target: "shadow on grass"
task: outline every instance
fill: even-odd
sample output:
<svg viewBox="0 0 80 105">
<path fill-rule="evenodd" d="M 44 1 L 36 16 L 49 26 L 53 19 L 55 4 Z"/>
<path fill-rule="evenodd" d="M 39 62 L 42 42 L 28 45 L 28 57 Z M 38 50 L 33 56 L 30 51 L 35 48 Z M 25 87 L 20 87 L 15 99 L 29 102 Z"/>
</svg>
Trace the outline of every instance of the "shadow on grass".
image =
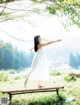
<svg viewBox="0 0 80 105">
<path fill-rule="evenodd" d="M 32 100 L 34 99 L 28 100 L 22 99 L 18 101 L 17 100 L 13 102 L 13 104 L 11 105 L 65 105 L 65 101 L 64 97 L 60 96 L 56 98 L 53 97 L 52 99 L 51 97 L 45 98 L 42 99 L 42 98 L 37 99 L 39 100 L 36 99 Z"/>
<path fill-rule="evenodd" d="M 31 102 L 27 105 L 64 105 L 64 101 L 56 101 L 52 100 L 52 101 L 40 102 Z"/>
</svg>

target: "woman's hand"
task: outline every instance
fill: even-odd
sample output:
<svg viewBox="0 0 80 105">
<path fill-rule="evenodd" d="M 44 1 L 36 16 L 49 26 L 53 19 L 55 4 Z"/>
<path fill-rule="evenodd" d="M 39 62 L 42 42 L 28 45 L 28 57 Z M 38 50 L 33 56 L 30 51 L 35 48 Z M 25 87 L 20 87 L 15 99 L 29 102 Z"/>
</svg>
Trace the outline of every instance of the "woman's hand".
<svg viewBox="0 0 80 105">
<path fill-rule="evenodd" d="M 28 50 L 31 51 L 35 48 L 34 47 L 30 49 Z"/>
</svg>

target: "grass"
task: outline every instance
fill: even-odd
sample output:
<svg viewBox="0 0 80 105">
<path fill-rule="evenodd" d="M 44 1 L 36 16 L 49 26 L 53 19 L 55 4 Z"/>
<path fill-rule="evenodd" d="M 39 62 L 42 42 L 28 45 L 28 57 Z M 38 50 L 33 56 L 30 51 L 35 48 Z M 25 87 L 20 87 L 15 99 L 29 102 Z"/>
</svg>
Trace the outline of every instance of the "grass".
<svg viewBox="0 0 80 105">
<path fill-rule="evenodd" d="M 43 85 L 48 85 L 53 84 L 53 85 L 57 83 L 63 83 L 65 86 L 64 90 L 60 90 L 59 92 L 59 96 L 58 98 L 55 92 L 36 93 L 32 94 L 33 93 L 27 94 L 23 95 L 25 94 L 18 95 L 13 97 L 12 101 L 12 105 L 80 105 L 80 79 L 79 77 L 73 78 L 67 73 L 61 73 L 60 71 L 60 75 L 59 75 L 52 73 L 52 75 L 50 75 L 50 78 L 47 82 L 47 80 L 42 82 Z M 0 87 L 0 91 L 4 89 L 5 88 L 9 88 L 16 87 L 14 88 L 22 87 L 23 89 L 24 85 L 23 85 L 25 78 L 25 76 L 22 76 L 18 74 L 17 76 L 15 72 L 15 74 L 10 72 L 6 73 L 7 76 L 8 74 L 8 79 L 10 80 L 2 82 L 1 80 Z M 27 85 L 32 87 L 37 86 L 37 81 L 30 81 L 27 83 L 29 84 Z M 71 97 L 73 96 L 76 99 L 72 101 L 67 103 L 65 102 L 66 98 Z M 0 93 L 0 97 L 6 96 L 8 95 L 2 95 L 2 93 Z M 25 75 L 26 72 L 24 72 L 24 74 L 22 72 L 22 75 L 24 75 Z M 1 73 L 5 74 L 4 73 L 4 72 L 0 72 Z M 10 77 L 13 76 L 12 78 Z M 5 79 L 5 76 L 4 77 Z"/>
<path fill-rule="evenodd" d="M 52 69 L 50 73 L 50 75 L 61 75 L 61 71 L 60 73 L 59 70 L 55 69 Z"/>
</svg>

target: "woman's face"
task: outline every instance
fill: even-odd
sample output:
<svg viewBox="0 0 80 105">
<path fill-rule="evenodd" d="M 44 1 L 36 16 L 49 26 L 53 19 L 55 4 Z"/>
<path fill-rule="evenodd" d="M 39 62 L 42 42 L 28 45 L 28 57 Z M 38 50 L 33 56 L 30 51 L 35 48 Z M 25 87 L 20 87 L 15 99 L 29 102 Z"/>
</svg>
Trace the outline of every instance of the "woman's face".
<svg viewBox="0 0 80 105">
<path fill-rule="evenodd" d="M 41 37 L 38 38 L 39 44 L 41 41 Z"/>
</svg>

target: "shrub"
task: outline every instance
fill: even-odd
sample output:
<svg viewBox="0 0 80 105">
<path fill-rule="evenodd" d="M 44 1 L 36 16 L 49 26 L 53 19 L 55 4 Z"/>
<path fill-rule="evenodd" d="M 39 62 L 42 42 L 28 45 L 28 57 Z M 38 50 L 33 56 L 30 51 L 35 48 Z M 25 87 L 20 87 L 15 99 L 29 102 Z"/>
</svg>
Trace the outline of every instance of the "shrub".
<svg viewBox="0 0 80 105">
<path fill-rule="evenodd" d="M 9 70 L 8 72 L 11 74 L 15 74 L 17 72 L 14 70 Z"/>
<path fill-rule="evenodd" d="M 20 76 L 16 76 L 15 78 L 14 76 L 14 80 L 16 80 L 20 79 Z"/>
<path fill-rule="evenodd" d="M 74 76 L 66 75 L 64 78 L 64 80 L 68 82 L 72 81 L 76 81 L 76 77 Z"/>
<path fill-rule="evenodd" d="M 8 74 L 6 74 L 2 72 L 0 74 L 0 80 L 1 82 L 5 82 L 9 80 L 8 78 Z"/>
<path fill-rule="evenodd" d="M 60 72 L 56 70 L 52 70 L 50 73 L 50 75 L 61 75 L 61 73 Z"/>
</svg>

